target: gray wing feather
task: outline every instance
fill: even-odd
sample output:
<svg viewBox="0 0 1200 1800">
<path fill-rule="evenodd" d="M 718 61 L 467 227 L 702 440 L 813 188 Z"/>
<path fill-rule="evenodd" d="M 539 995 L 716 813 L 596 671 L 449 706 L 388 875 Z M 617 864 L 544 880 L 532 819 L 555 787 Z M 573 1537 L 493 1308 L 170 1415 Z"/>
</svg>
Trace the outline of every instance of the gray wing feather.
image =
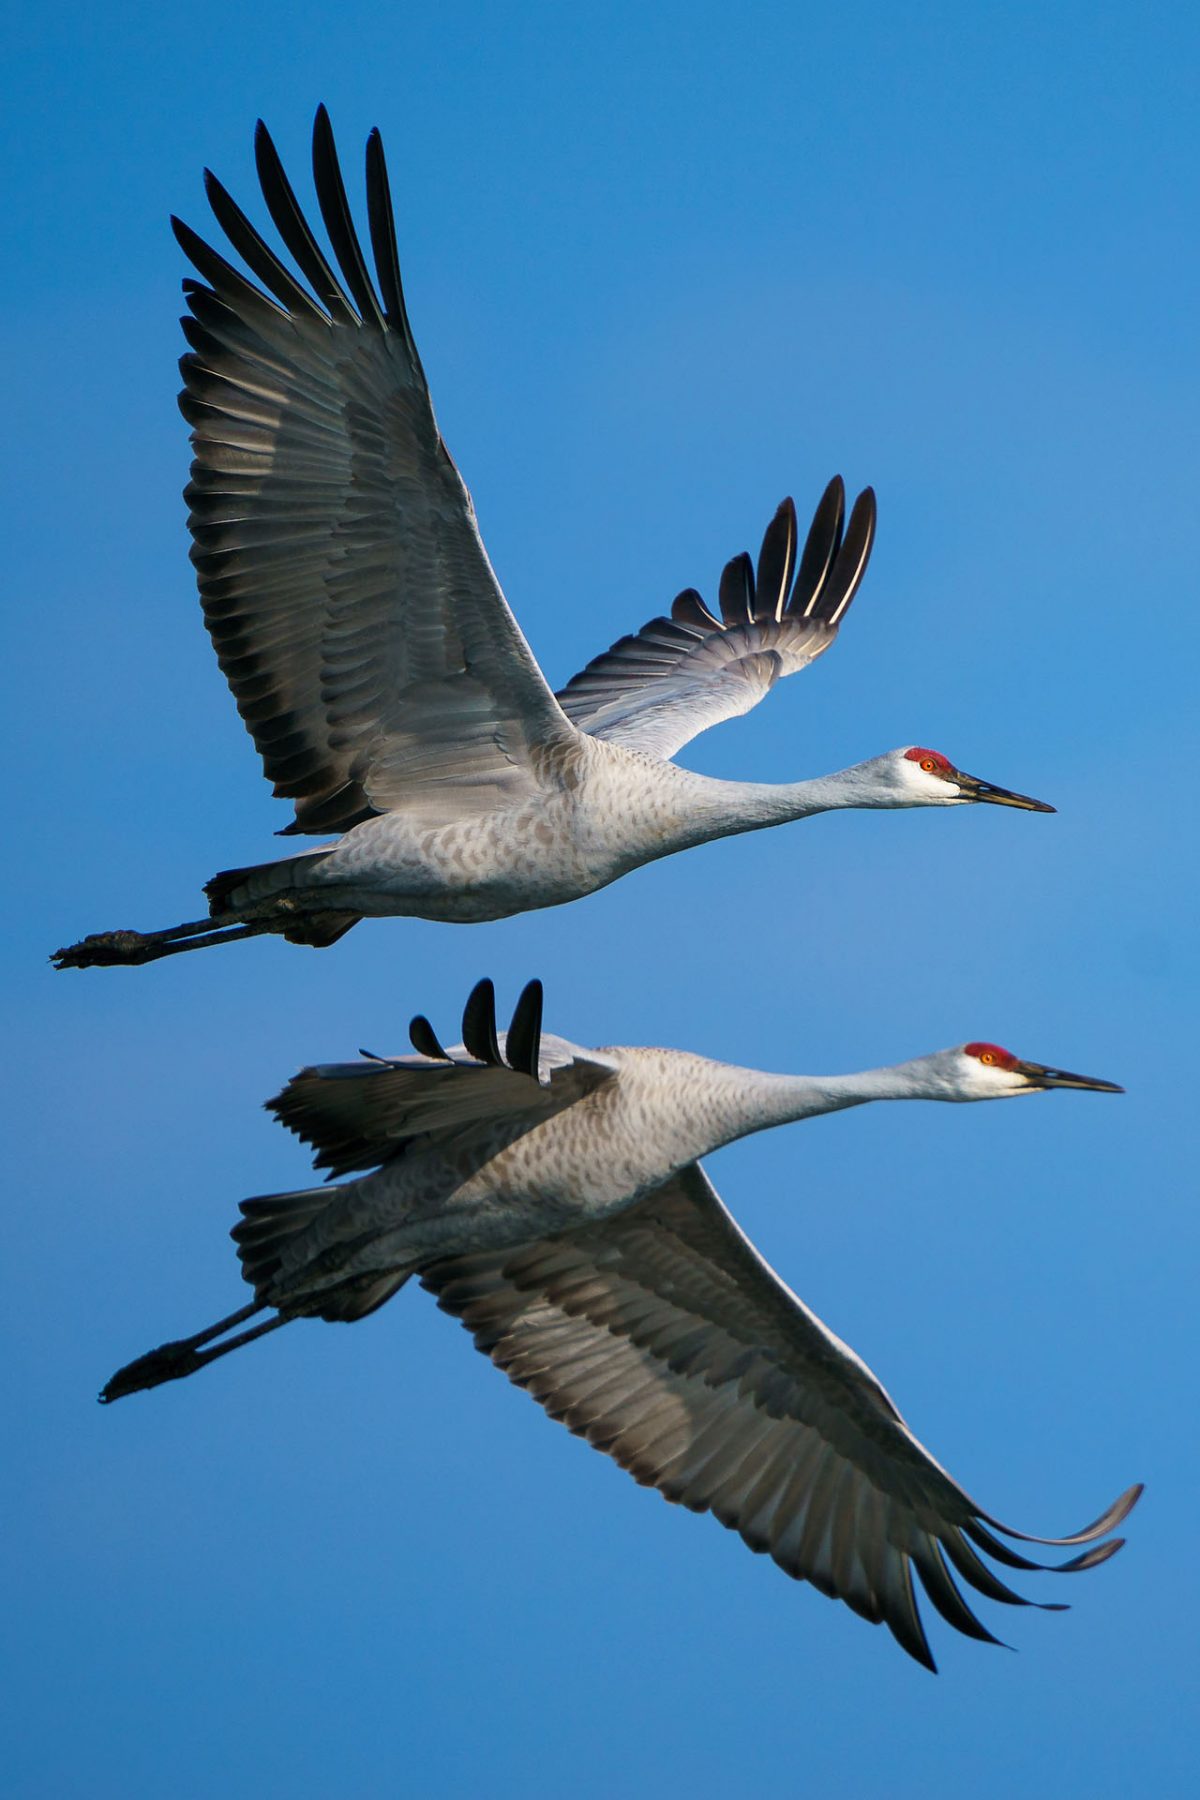
<svg viewBox="0 0 1200 1800">
<path fill-rule="evenodd" d="M 719 587 L 719 617 L 711 612 L 695 590 L 685 590 L 673 604 L 671 616 L 656 618 L 591 662 L 558 693 L 564 712 L 581 731 L 665 759 L 702 730 L 754 708 L 778 679 L 806 667 L 832 644 L 840 621 L 862 582 L 874 537 L 876 504 L 870 488 L 858 497 L 843 537 L 845 498 L 842 480 L 834 477 L 821 499 L 797 566 L 797 521 L 792 500 L 783 501 L 765 534 L 756 569 L 744 553 L 727 564 Z"/>
<path fill-rule="evenodd" d="M 315 1164 L 334 1178 L 392 1160 L 417 1136 L 456 1132 L 488 1120 L 514 1122 L 524 1116 L 531 1125 L 573 1103 L 617 1072 L 618 1062 L 601 1052 L 586 1050 L 541 1030 L 542 984 L 532 981 L 521 994 L 508 1032 L 496 1030 L 494 986 L 486 978 L 470 993 L 463 1016 L 464 1043 L 445 1049 L 425 1018 L 415 1017 L 409 1030 L 418 1055 L 393 1058 L 370 1056 L 362 1062 L 314 1066 L 301 1070 L 266 1106 L 280 1121 L 316 1150 Z"/>
<path fill-rule="evenodd" d="M 305 220 L 264 126 L 256 139 L 258 170 L 269 212 L 313 292 L 289 271 L 212 176 L 207 187 L 217 222 L 266 291 L 262 292 L 178 220 L 175 234 L 207 285 L 188 281 L 181 407 L 191 424 L 195 458 L 187 494 L 196 570 L 207 624 L 218 657 L 277 794 L 295 802 L 295 832 L 339 831 L 377 812 L 400 808 L 435 821 L 489 809 L 537 791 L 547 747 L 569 755 L 577 742 L 504 600 L 480 539 L 471 502 L 438 431 L 403 302 L 382 147 L 373 132 L 367 154 L 368 215 L 382 304 L 375 291 L 350 215 L 327 116 L 321 109 L 314 130 L 314 171 L 319 204 L 341 280 Z"/>
<path fill-rule="evenodd" d="M 913 1567 L 933 1605 L 959 1630 L 990 1641 L 991 1635 L 970 1611 L 950 1571 L 990 1598 L 1025 1605 L 978 1557 L 969 1539 L 995 1552 L 982 1521 L 993 1523 L 920 1445 L 869 1368 L 789 1291 L 736 1225 L 695 1164 L 645 1200 L 611 1220 L 519 1248 L 448 1258 L 423 1271 L 422 1282 L 473 1333 L 476 1345 L 551 1414 L 670 1500 L 713 1515 L 785 1570 L 891 1630 L 909 1654 L 934 1667 L 914 1596 Z M 1133 1488 L 1085 1532 L 1061 1541 L 1094 1545 L 1063 1568 L 1078 1569 L 1113 1554 L 1121 1540 L 1096 1541 L 1123 1519 L 1141 1491 Z M 1016 1556 L 1021 1567 L 1043 1566 Z"/>
</svg>

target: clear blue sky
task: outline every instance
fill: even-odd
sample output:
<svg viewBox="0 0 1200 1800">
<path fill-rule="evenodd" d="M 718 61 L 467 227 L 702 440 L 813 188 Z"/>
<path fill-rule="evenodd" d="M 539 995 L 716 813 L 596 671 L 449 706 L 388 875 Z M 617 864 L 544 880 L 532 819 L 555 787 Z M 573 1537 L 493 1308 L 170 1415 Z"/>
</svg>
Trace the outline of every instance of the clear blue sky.
<svg viewBox="0 0 1200 1800">
<path fill-rule="evenodd" d="M 7 1791 L 33 1797 L 712 1795 L 1182 1795 L 1195 1670 L 1195 932 L 1184 928 L 1194 885 L 1197 427 L 1197 23 L 1184 5 L 933 5 L 266 5 L 25 9 L 4 59 L 6 439 L 7 986 L 11 996 L 4 1378 Z M 446 436 L 473 489 L 491 555 L 537 654 L 555 681 L 751 544 L 785 491 L 807 510 L 833 471 L 880 493 L 877 557 L 835 652 L 758 712 L 693 746 L 694 767 L 760 779 L 811 775 L 912 740 L 1061 808 L 1053 819 L 995 810 L 828 818 L 674 858 L 574 907 L 480 928 L 377 922 L 323 954 L 265 941 L 130 972 L 52 975 L 45 953 L 91 929 L 188 919 L 211 871 L 270 856 L 281 824 L 201 629 L 184 535 L 185 429 L 175 409 L 179 256 L 167 212 L 204 227 L 203 163 L 254 209 L 250 132 L 262 112 L 303 188 L 310 115 L 326 100 L 356 184 L 365 131 L 384 129 L 411 310 Z M 933 1619 L 936 1682 L 860 1621 L 632 1483 L 509 1388 L 419 1291 L 351 1330 L 299 1324 L 193 1381 L 102 1411 L 93 1395 L 120 1361 L 241 1303 L 228 1229 L 240 1196 L 303 1184 L 307 1159 L 258 1107 L 301 1062 L 400 1046 L 418 1008 L 448 1030 L 481 972 L 509 999 L 534 972 L 547 982 L 549 1025 L 585 1042 L 665 1042 L 775 1069 L 861 1068 L 980 1036 L 1127 1084 L 1125 1099 L 1059 1095 L 1008 1107 L 881 1107 L 793 1128 L 721 1153 L 710 1170 L 737 1215 L 792 1284 L 874 1365 L 927 1445 L 989 1510 L 1036 1531 L 1080 1526 L 1131 1479 L 1150 1484 L 1122 1557 L 1092 1576 L 1032 1588 L 1072 1612 L 987 1614 L 1020 1655 L 969 1645 Z"/>
</svg>

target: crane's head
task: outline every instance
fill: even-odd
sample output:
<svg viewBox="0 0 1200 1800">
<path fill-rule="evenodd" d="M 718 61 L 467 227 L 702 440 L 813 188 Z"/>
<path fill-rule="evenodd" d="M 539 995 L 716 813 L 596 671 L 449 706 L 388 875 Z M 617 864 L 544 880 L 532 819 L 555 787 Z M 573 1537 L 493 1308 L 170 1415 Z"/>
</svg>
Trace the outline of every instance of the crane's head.
<svg viewBox="0 0 1200 1800">
<path fill-rule="evenodd" d="M 1056 809 L 1045 803 L 994 785 L 961 771 L 939 752 L 920 746 L 912 746 L 888 753 L 881 761 L 888 765 L 888 773 L 899 796 L 891 804 L 903 806 L 989 803 L 1050 814 Z"/>
<path fill-rule="evenodd" d="M 1123 1088 L 1110 1082 L 1069 1072 L 1059 1068 L 1021 1059 L 1000 1046 L 990 1042 L 974 1041 L 939 1056 L 952 1091 L 946 1097 L 962 1100 L 994 1099 L 1060 1088 L 1109 1093 L 1123 1093 Z"/>
</svg>

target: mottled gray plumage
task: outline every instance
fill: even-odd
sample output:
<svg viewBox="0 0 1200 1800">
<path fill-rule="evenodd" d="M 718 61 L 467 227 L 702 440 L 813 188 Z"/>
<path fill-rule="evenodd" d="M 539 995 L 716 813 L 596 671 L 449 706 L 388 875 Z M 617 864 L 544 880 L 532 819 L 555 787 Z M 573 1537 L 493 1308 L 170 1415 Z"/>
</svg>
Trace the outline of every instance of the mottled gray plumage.
<svg viewBox="0 0 1200 1800">
<path fill-rule="evenodd" d="M 936 1608 L 960 1631 L 993 1642 L 964 1600 L 959 1582 L 995 1600 L 1024 1605 L 977 1553 L 1019 1570 L 1041 1567 L 996 1537 L 1024 1538 L 978 1507 L 917 1441 L 871 1370 L 784 1286 L 725 1210 L 696 1159 L 723 1143 L 771 1125 L 884 1098 L 986 1099 L 1052 1086 L 1111 1087 L 977 1044 L 859 1075 L 812 1078 L 768 1075 L 673 1051 L 627 1048 L 587 1050 L 540 1032 L 541 987 L 526 989 L 507 1034 L 496 1031 L 492 985 L 481 982 L 466 1006 L 463 1044 L 445 1050 L 426 1019 L 412 1024 L 418 1055 L 308 1068 L 269 1104 L 336 1177 L 374 1170 L 342 1184 L 246 1201 L 233 1237 L 255 1301 L 208 1330 L 152 1351 L 115 1375 L 102 1396 L 108 1401 L 180 1376 L 296 1316 L 352 1321 L 382 1305 L 413 1274 L 470 1330 L 478 1347 L 551 1413 L 668 1499 L 714 1515 L 787 1571 L 889 1628 L 909 1653 L 933 1666 L 914 1597 L 913 1570 Z M 1110 1535 L 1138 1498 L 1134 1487 L 1083 1532 L 1028 1541 L 1076 1551 L 1060 1568 L 1077 1572 L 1106 1560 L 1122 1543 Z M 245 1330 L 235 1329 L 268 1307 L 275 1316 Z"/>
</svg>

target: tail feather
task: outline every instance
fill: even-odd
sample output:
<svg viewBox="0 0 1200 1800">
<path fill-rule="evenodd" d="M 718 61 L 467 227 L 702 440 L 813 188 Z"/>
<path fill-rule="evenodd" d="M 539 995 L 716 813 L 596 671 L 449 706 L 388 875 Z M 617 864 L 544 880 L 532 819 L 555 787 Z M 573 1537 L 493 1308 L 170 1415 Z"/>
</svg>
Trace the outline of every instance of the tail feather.
<svg viewBox="0 0 1200 1800">
<path fill-rule="evenodd" d="M 229 869 L 218 872 L 205 883 L 203 891 L 209 903 L 210 917 L 218 917 L 235 909 L 234 894 L 248 883 L 252 877 L 271 865 L 256 865 Z"/>
<path fill-rule="evenodd" d="M 330 1243 L 328 1234 L 318 1234 L 309 1253 L 302 1248 L 287 1275 L 278 1281 L 290 1246 L 324 1213 L 340 1190 L 322 1187 L 251 1198 L 241 1203 L 242 1219 L 232 1232 L 245 1279 L 254 1287 L 254 1300 L 191 1337 L 166 1342 L 121 1368 L 104 1387 L 99 1398 L 105 1403 L 181 1378 L 298 1317 L 313 1317 L 328 1321 L 353 1322 L 378 1309 L 400 1289 L 415 1269 L 367 1270 L 339 1277 L 339 1269 L 365 1239 Z M 275 1315 L 251 1326 L 248 1322 L 268 1309 Z"/>
<path fill-rule="evenodd" d="M 232 1230 L 245 1281 L 252 1285 L 258 1302 L 280 1306 L 290 1314 L 317 1317 L 328 1322 L 352 1322 L 378 1309 L 402 1287 L 412 1271 L 371 1271 L 336 1280 L 336 1270 L 322 1266 L 330 1251 L 316 1251 L 310 1268 L 302 1264 L 287 1279 L 285 1291 L 274 1292 L 273 1285 L 282 1268 L 288 1247 L 319 1217 L 337 1191 L 325 1186 L 276 1195 L 252 1197 L 241 1203 L 242 1220 Z M 353 1244 L 345 1244 L 335 1252 L 339 1257 L 352 1251 Z"/>
<path fill-rule="evenodd" d="M 359 921 L 360 914 L 331 906 L 303 904 L 296 892 L 295 870 L 298 864 L 330 854 L 325 848 L 275 862 L 218 872 L 205 886 L 210 918 L 148 933 L 124 929 L 93 934 L 53 953 L 51 960 L 58 969 L 142 964 L 211 945 L 269 933 L 279 933 L 289 942 L 323 948 L 337 941 Z"/>
<path fill-rule="evenodd" d="M 260 912 L 264 902 L 279 901 L 284 908 L 294 887 L 293 872 L 299 864 L 307 864 L 328 854 L 327 849 L 305 851 L 296 856 L 268 863 L 235 868 L 218 872 L 204 885 L 211 918 L 223 918 Z M 359 921 L 360 914 L 331 908 L 327 910 L 297 910 L 288 920 L 277 927 L 289 942 L 323 948 L 337 941 Z"/>
<path fill-rule="evenodd" d="M 243 1278 L 254 1288 L 257 1298 L 265 1297 L 262 1292 L 280 1270 L 287 1246 L 329 1207 L 331 1188 L 323 1186 L 274 1195 L 252 1197 L 240 1203 L 242 1219 L 231 1231 L 242 1267 Z"/>
<path fill-rule="evenodd" d="M 261 864 L 238 867 L 217 872 L 205 885 L 205 893 L 209 901 L 211 915 L 215 917 L 229 912 L 247 909 L 258 901 L 277 898 L 295 887 L 294 872 L 299 866 L 324 859 L 329 853 L 329 848 L 305 850 L 292 856 Z"/>
</svg>

